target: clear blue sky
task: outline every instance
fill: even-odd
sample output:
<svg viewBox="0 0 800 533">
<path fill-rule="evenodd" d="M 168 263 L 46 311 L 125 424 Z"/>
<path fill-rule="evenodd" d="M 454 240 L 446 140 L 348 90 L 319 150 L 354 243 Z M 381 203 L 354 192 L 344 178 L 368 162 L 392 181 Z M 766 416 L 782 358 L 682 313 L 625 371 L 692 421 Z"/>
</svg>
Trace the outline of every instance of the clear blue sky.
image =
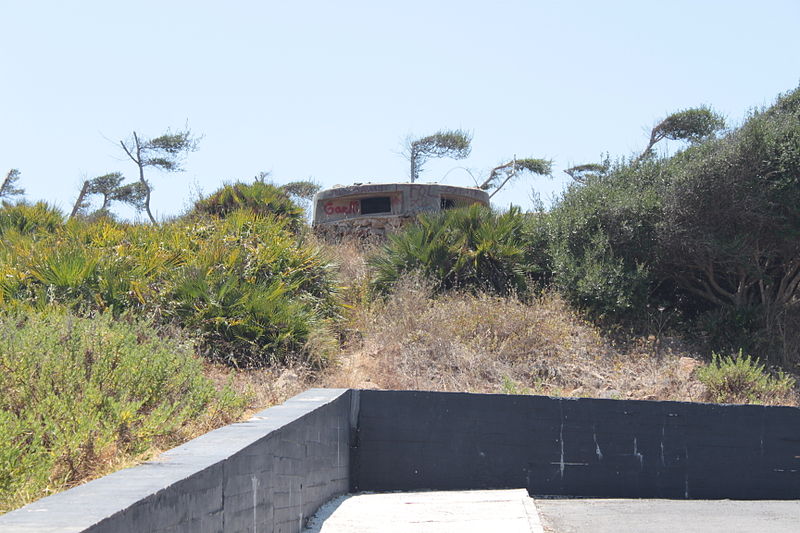
<svg viewBox="0 0 800 533">
<path fill-rule="evenodd" d="M 462 128 L 474 132 L 472 156 L 462 161 L 443 160 L 429 165 L 421 181 L 437 181 L 450 169 L 464 165 L 476 175 L 513 156 L 552 158 L 555 178 L 524 181 L 496 197 L 501 208 L 512 202 L 528 207 L 531 187 L 546 200 L 564 188 L 568 166 L 598 160 L 602 152 L 621 157 L 643 149 L 651 127 L 669 112 L 706 103 L 737 124 L 749 108 L 770 104 L 778 93 L 797 88 L 800 78 L 800 0 L 729 1 L 713 0 L 568 2 L 443 0 L 367 1 L 161 1 L 113 2 L 108 0 L 11 2 L 0 1 L 0 70 L 0 171 L 18 167 L 29 200 L 44 199 L 68 210 L 83 179 L 118 170 L 133 180 L 135 171 L 116 144 L 134 130 L 149 137 L 187 125 L 204 138 L 181 174 L 152 174 L 154 209 L 161 217 L 182 212 L 198 189 L 210 194 L 225 181 L 249 180 L 260 171 L 271 171 L 276 183 L 311 178 L 326 186 L 363 181 L 401 181 L 407 178 L 408 164 L 398 153 L 407 135 L 423 136 L 444 128 Z M 447 184 L 471 184 L 469 174 L 458 169 L 447 175 Z"/>
</svg>

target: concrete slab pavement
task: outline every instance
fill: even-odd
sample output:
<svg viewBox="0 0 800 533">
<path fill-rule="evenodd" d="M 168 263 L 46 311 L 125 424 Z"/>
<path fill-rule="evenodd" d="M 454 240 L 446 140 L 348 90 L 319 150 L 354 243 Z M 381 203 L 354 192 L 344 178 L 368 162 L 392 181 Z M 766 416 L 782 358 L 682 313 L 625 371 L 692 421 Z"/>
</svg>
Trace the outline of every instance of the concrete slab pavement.
<svg viewBox="0 0 800 533">
<path fill-rule="evenodd" d="M 532 500 L 525 489 L 511 490 L 494 490 L 360 494 L 339 497 L 323 506 L 310 522 L 308 531 L 316 533 L 387 533 L 404 532 L 427 533 L 483 533 L 492 532 L 515 533 L 542 533 L 541 525 Z"/>
<path fill-rule="evenodd" d="M 580 499 L 535 499 L 535 504 L 540 516 L 545 532 L 550 533 L 719 533 L 751 533 L 755 532 L 784 533 L 800 533 L 800 501 L 776 501 L 688 500 Z"/>
</svg>

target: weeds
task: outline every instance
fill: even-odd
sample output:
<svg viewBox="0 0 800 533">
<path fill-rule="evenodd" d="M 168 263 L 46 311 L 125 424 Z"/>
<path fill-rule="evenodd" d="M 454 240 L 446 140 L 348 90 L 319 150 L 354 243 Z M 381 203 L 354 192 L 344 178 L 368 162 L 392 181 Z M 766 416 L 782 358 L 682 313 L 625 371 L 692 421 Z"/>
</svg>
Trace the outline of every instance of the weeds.
<svg viewBox="0 0 800 533">
<path fill-rule="evenodd" d="M 774 375 L 767 372 L 764 365 L 759 363 L 750 356 L 744 356 L 741 350 L 734 356 L 724 356 L 714 353 L 710 364 L 698 370 L 698 378 L 707 387 L 709 400 L 718 403 L 742 403 L 775 404 L 787 403 L 793 394 L 796 383 L 792 377 L 780 372 Z"/>
<path fill-rule="evenodd" d="M 78 317 L 61 306 L 44 311 L 4 315 L 0 320 L 0 463 L 0 512 L 25 503 L 105 472 L 112 466 L 143 453 L 152 447 L 169 446 L 211 426 L 226 422 L 238 416 L 244 407 L 244 397 L 226 388 L 218 391 L 202 373 L 202 364 L 192 353 L 192 345 L 175 338 L 163 339 L 152 324 L 123 316 L 121 320 L 114 320 L 110 313 L 89 317 Z"/>
<path fill-rule="evenodd" d="M 685 363 L 666 341 L 661 360 L 652 358 L 648 344 L 617 347 L 603 336 L 599 329 L 580 318 L 557 294 L 547 293 L 528 302 L 486 294 L 452 293 L 435 297 L 430 283 L 413 277 L 403 277 L 389 298 L 354 310 L 349 326 L 350 341 L 338 367 L 323 378 L 327 386 L 374 388 L 545 394 L 551 395 L 653 399 L 698 400 L 703 387 L 683 370 Z"/>
</svg>

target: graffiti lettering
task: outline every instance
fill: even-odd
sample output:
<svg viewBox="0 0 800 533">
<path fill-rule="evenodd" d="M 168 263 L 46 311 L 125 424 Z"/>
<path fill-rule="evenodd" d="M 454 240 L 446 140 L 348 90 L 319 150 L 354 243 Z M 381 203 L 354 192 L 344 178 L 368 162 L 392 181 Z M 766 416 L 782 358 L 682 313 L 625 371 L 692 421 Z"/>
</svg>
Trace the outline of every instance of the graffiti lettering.
<svg viewBox="0 0 800 533">
<path fill-rule="evenodd" d="M 345 205 L 336 205 L 331 201 L 324 203 L 324 211 L 326 215 L 341 214 L 356 214 L 360 213 L 360 202 L 357 200 L 352 200 L 349 204 Z"/>
</svg>

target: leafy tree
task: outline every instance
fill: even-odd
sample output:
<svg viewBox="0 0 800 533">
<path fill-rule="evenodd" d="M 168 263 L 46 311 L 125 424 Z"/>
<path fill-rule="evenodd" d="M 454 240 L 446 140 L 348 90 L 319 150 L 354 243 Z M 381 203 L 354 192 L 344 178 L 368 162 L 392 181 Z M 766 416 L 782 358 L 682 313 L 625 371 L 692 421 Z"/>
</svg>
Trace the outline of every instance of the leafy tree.
<svg viewBox="0 0 800 533">
<path fill-rule="evenodd" d="M 115 172 L 104 175 L 95 178 L 89 182 L 88 194 L 98 194 L 102 196 L 102 203 L 99 210 L 103 211 L 107 211 L 112 201 L 115 197 L 120 186 L 125 177 L 119 172 Z"/>
<path fill-rule="evenodd" d="M 111 196 L 111 200 L 118 201 L 130 205 L 139 211 L 144 210 L 146 205 L 145 200 L 147 199 L 148 189 L 139 181 L 120 186 L 113 190 Z"/>
<path fill-rule="evenodd" d="M 292 197 L 310 201 L 316 193 L 320 190 L 321 185 L 312 181 L 294 181 L 282 185 L 279 187 Z"/>
<path fill-rule="evenodd" d="M 638 162 L 651 153 L 652 148 L 659 142 L 665 139 L 672 140 L 682 140 L 694 143 L 707 139 L 725 127 L 725 119 L 707 107 L 702 107 L 686 109 L 669 115 L 652 129 L 650 138 L 647 146 L 644 150 L 634 161 Z"/>
<path fill-rule="evenodd" d="M 449 157 L 455 159 L 464 159 L 470 155 L 472 135 L 462 130 L 442 130 L 431 135 L 416 139 L 407 139 L 404 154 L 410 162 L 410 179 L 412 183 L 418 179 L 425 163 L 431 158 Z"/>
<path fill-rule="evenodd" d="M 791 342 L 791 332 L 798 330 L 793 324 L 800 312 L 800 193 L 800 88 L 778 99 L 771 108 L 753 113 L 742 126 L 719 139 L 713 139 L 689 149 L 671 159 L 669 167 L 671 178 L 664 192 L 664 217 L 659 237 L 664 253 L 663 272 L 698 300 L 700 306 L 723 313 L 719 316 L 752 339 L 760 336 L 767 345 L 759 346 L 763 351 L 774 354 L 777 363 L 800 362 L 800 337 Z"/>
<path fill-rule="evenodd" d="M 479 187 L 481 190 L 494 190 L 489 196 L 491 198 L 505 186 L 509 182 L 517 177 L 520 172 L 528 172 L 539 175 L 550 175 L 552 170 L 552 161 L 548 160 L 531 158 L 519 159 L 514 158 L 513 160 L 502 164 L 492 169 L 488 177 Z"/>
<path fill-rule="evenodd" d="M 563 171 L 575 181 L 582 184 L 585 184 L 592 180 L 601 178 L 608 173 L 610 166 L 610 162 L 607 160 L 602 163 L 591 163 L 574 166 Z"/>
<path fill-rule="evenodd" d="M 20 173 L 18 169 L 10 169 L 7 174 L 0 188 L 0 198 L 10 198 L 14 196 L 24 195 L 25 189 L 15 186 L 19 179 Z"/>
<path fill-rule="evenodd" d="M 139 181 L 143 196 L 141 203 L 149 218 L 152 223 L 156 222 L 150 208 L 150 202 L 152 190 L 152 186 L 145 177 L 145 168 L 153 167 L 166 172 L 177 172 L 183 170 L 181 165 L 186 153 L 196 150 L 198 139 L 192 137 L 191 132 L 187 129 L 182 131 L 172 132 L 168 130 L 164 135 L 150 139 L 140 138 L 134 130 L 131 138 L 127 140 L 121 140 L 120 144 L 126 154 L 137 166 L 139 173 Z"/>
<path fill-rule="evenodd" d="M 71 213 L 70 218 L 74 217 L 88 208 L 90 195 L 102 195 L 102 204 L 94 214 L 109 214 L 112 201 L 116 201 L 128 204 L 138 210 L 143 210 L 145 206 L 145 200 L 147 196 L 147 189 L 139 182 L 122 185 L 125 176 L 118 172 L 113 172 L 89 180 L 85 180 Z"/>
</svg>

